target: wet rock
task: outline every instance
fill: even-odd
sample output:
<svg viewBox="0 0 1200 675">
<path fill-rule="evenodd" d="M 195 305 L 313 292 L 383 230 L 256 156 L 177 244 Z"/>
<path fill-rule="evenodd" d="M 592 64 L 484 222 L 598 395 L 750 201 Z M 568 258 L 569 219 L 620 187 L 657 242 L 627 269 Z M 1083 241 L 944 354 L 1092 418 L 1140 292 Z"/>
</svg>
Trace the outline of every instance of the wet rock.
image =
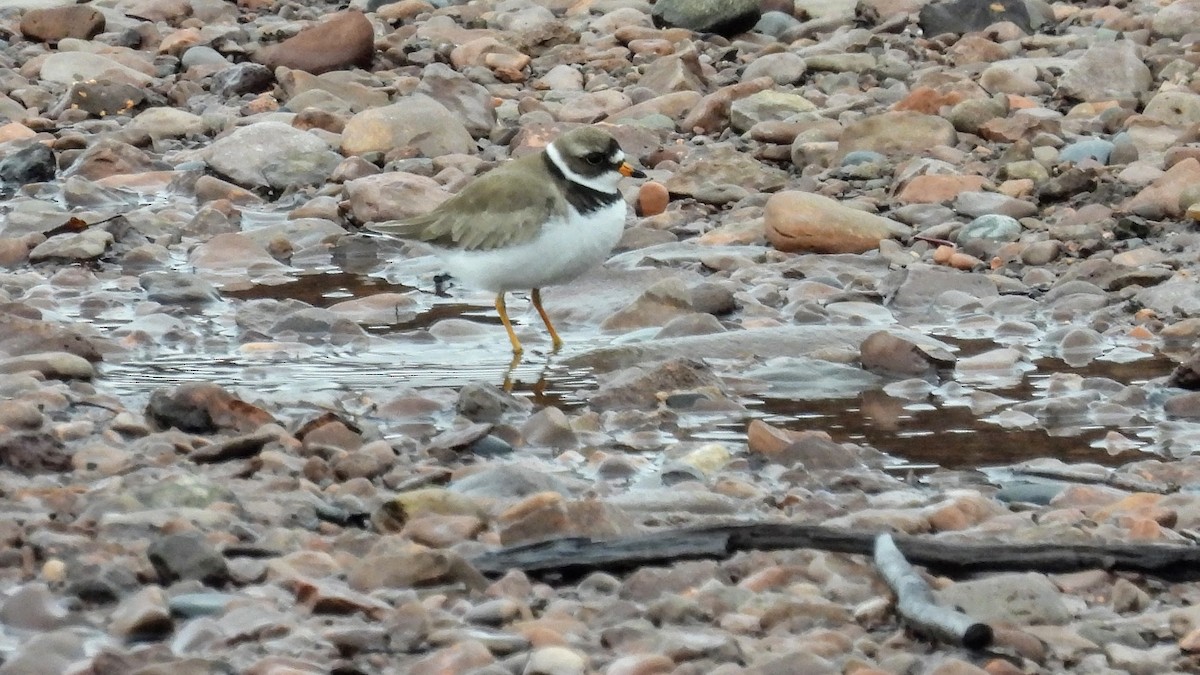
<svg viewBox="0 0 1200 675">
<path fill-rule="evenodd" d="M 860 347 L 860 361 L 864 369 L 882 375 L 894 377 L 925 377 L 935 374 L 938 369 L 954 366 L 954 357 L 947 352 L 929 350 L 909 341 L 881 331 L 867 338 Z"/>
<path fill-rule="evenodd" d="M 372 152 L 386 152 L 399 148 L 411 148 L 426 157 L 438 157 L 450 154 L 471 154 L 476 146 L 466 127 L 442 104 L 423 94 L 415 94 L 391 105 L 366 110 L 357 114 L 347 122 L 342 134 L 342 151 L 347 155 L 360 155 Z"/>
<path fill-rule="evenodd" d="M 1151 21 L 1151 27 L 1156 34 L 1172 38 L 1180 38 L 1189 33 L 1200 30 L 1200 4 L 1193 0 L 1176 0 L 1154 12 Z"/>
<path fill-rule="evenodd" d="M 433 63 L 423 69 L 420 83 L 416 91 L 436 101 L 454 114 L 474 138 L 481 138 L 489 134 L 496 123 L 495 106 L 491 96 L 484 87 L 471 81 L 445 64 Z"/>
<path fill-rule="evenodd" d="M 221 462 L 252 457 L 260 453 L 267 444 L 275 439 L 275 435 L 270 433 L 258 433 L 238 436 L 228 439 L 224 439 L 197 449 L 188 455 L 189 459 L 198 464 Z"/>
<path fill-rule="evenodd" d="M 758 1 L 742 0 L 665 0 L 653 5 L 651 14 L 655 25 L 659 27 L 663 26 L 684 28 L 698 32 L 716 33 L 720 35 L 731 36 L 750 29 L 756 24 L 762 14 Z"/>
<path fill-rule="evenodd" d="M 689 359 L 674 359 L 668 361 L 631 367 L 604 377 L 597 390 L 588 397 L 590 405 L 598 409 L 638 408 L 655 407 L 664 396 L 673 392 L 707 390 L 713 392 L 724 392 L 722 381 L 702 362 Z"/>
<path fill-rule="evenodd" d="M 148 586 L 122 600 L 109 617 L 108 629 L 111 634 L 124 640 L 152 640 L 164 638 L 173 631 L 174 625 L 166 595 L 160 586 Z"/>
<path fill-rule="evenodd" d="M 948 291 L 955 291 L 979 298 L 993 297 L 999 294 L 994 282 L 980 276 L 965 274 L 928 265 L 915 264 L 909 266 L 902 272 L 893 277 L 892 282 L 896 284 L 895 292 L 891 294 L 890 306 L 911 309 L 927 306 L 935 298 Z"/>
<path fill-rule="evenodd" d="M 0 621 L 6 626 L 17 629 L 43 632 L 50 631 L 63 626 L 68 622 L 70 614 L 61 604 L 45 583 L 33 582 L 16 587 L 0 606 Z"/>
<path fill-rule="evenodd" d="M 127 143 L 111 138 L 102 138 L 84 150 L 63 174 L 70 176 L 77 176 L 91 180 L 97 180 L 120 174 L 129 174 L 163 170 L 170 170 L 172 167 L 166 163 L 153 158 L 146 152 Z"/>
<path fill-rule="evenodd" d="M 977 256 L 992 255 L 1001 243 L 1017 241 L 1020 237 L 1024 230 L 1020 222 L 1009 216 L 998 214 L 986 214 L 977 217 L 961 228 L 956 236 L 956 242 L 967 252 Z"/>
<path fill-rule="evenodd" d="M 455 553 L 430 549 L 391 537 L 384 537 L 349 568 L 347 579 L 350 587 L 362 592 L 388 588 L 408 588 L 426 584 L 463 582 L 474 588 L 487 587 L 487 581 L 463 559 Z"/>
<path fill-rule="evenodd" d="M 694 48 L 656 59 L 647 65 L 638 84 L 663 95 L 675 92 L 702 92 L 707 90 L 708 84 L 699 60 L 699 55 Z"/>
<path fill-rule="evenodd" d="M 43 143 L 32 143 L 12 152 L 8 153 L 0 161 L 0 181 L 16 185 L 21 185 L 52 180 L 56 173 L 57 166 L 54 151 Z"/>
<path fill-rule="evenodd" d="M 629 305 L 604 319 L 600 326 L 605 331 L 628 331 L 640 328 L 663 325 L 672 319 L 691 312 L 691 294 L 682 281 L 672 278 L 661 280 L 650 287 Z"/>
<path fill-rule="evenodd" d="M 992 99 L 967 99 L 957 104 L 947 113 L 946 117 L 952 124 L 956 130 L 967 133 L 978 134 L 983 126 L 992 120 L 1005 117 L 1008 112 L 1008 107 L 1004 98 Z"/>
<path fill-rule="evenodd" d="M 480 672 L 480 669 L 494 662 L 495 658 L 485 645 L 476 640 L 464 640 L 458 643 L 432 652 L 411 664 L 407 672 L 413 675 L 440 675 L 444 673 L 457 673 Z"/>
<path fill-rule="evenodd" d="M 96 259 L 103 255 L 114 242 L 114 236 L 106 230 L 93 229 L 82 232 L 61 234 L 50 238 L 33 248 L 29 253 L 29 260 L 34 263 L 50 261 L 87 261 Z"/>
<path fill-rule="evenodd" d="M 1096 41 L 1084 53 L 1061 77 L 1058 84 L 1058 95 L 1086 101 L 1136 100 L 1151 87 L 1152 75 L 1148 66 L 1142 61 L 1137 52 L 1137 45 L 1131 40 L 1123 39 L 1112 41 Z"/>
<path fill-rule="evenodd" d="M 695 103 L 679 123 L 679 127 L 691 130 L 695 133 L 705 133 L 718 134 L 727 126 L 729 109 L 733 101 L 776 86 L 770 77 L 760 77 L 725 86 L 712 93 L 705 96 Z"/>
<path fill-rule="evenodd" d="M 19 646 L 0 668 L 2 675 L 31 675 L 45 673 L 66 673 L 87 654 L 89 635 L 75 629 L 64 628 L 53 631 L 33 634 L 30 638 L 21 642 Z"/>
<path fill-rule="evenodd" d="M 41 427 L 45 419 L 44 415 L 36 406 L 28 402 L 11 400 L 0 402 L 0 425 L 14 430 L 36 430 Z"/>
<path fill-rule="evenodd" d="M 140 70 L 130 67 L 110 57 L 94 53 L 80 51 L 54 52 L 41 62 L 40 75 L 41 79 L 70 87 L 74 82 L 102 79 L 136 85 L 149 85 L 154 79 Z"/>
<path fill-rule="evenodd" d="M 1169 386 L 1192 390 L 1200 390 L 1200 355 L 1195 355 L 1183 363 L 1176 367 L 1168 378 L 1167 383 Z"/>
<path fill-rule="evenodd" d="M 530 417 L 521 428 L 521 435 L 529 445 L 557 448 L 569 448 L 578 445 L 578 439 L 568 417 L 559 409 L 553 406 L 547 406 Z"/>
<path fill-rule="evenodd" d="M 136 116 L 131 125 L 131 129 L 144 132 L 154 139 L 173 138 L 201 134 L 206 130 L 206 125 L 202 117 L 186 111 L 167 107 L 152 107 L 143 111 Z"/>
<path fill-rule="evenodd" d="M 262 246 L 245 234 L 229 232 L 218 234 L 194 248 L 189 255 L 188 262 L 197 272 L 210 279 L 233 279 L 245 285 L 248 274 L 251 277 L 289 269 L 285 265 L 281 264 Z"/>
<path fill-rule="evenodd" d="M 760 56 L 747 65 L 742 74 L 742 80 L 750 80 L 761 77 L 771 77 L 778 85 L 788 85 L 801 81 L 808 67 L 803 57 L 790 51 L 772 54 L 767 54 Z"/>
<path fill-rule="evenodd" d="M 501 542 L 507 546 L 530 541 L 538 541 L 561 536 L 579 536 L 595 538 L 613 538 L 638 532 L 638 527 L 631 517 L 615 505 L 597 500 L 569 501 L 556 491 L 533 495 L 507 509 L 497 517 Z"/>
<path fill-rule="evenodd" d="M 275 81 L 274 75 L 271 69 L 257 63 L 246 62 L 234 65 L 223 69 L 213 74 L 210 86 L 212 93 L 224 99 L 236 98 L 246 94 L 256 94 L 267 90 Z"/>
<path fill-rule="evenodd" d="M 220 585 L 229 577 L 229 571 L 223 556 L 207 542 L 203 535 L 198 533 L 181 533 L 161 536 L 151 542 L 146 552 L 147 557 L 163 584 L 169 584 L 179 580 L 196 580 L 209 585 Z"/>
<path fill-rule="evenodd" d="M 374 54 L 374 30 L 369 20 L 360 11 L 343 11 L 335 14 L 278 44 L 263 48 L 254 54 L 254 60 L 272 70 L 281 66 L 316 74 L 358 66 L 365 68 L 371 64 Z"/>
<path fill-rule="evenodd" d="M 524 82 L 528 76 L 527 70 L 531 61 L 531 57 L 512 46 L 489 35 L 475 39 L 455 47 L 450 55 L 451 64 L 459 70 L 472 66 L 481 66 L 489 69 L 496 78 L 503 82 Z"/>
<path fill-rule="evenodd" d="M 1110 141 L 1097 138 L 1084 138 L 1071 143 L 1060 150 L 1058 158 L 1060 162 L 1069 162 L 1078 163 L 1090 158 L 1102 164 L 1107 164 L 1114 148 L 1114 144 Z"/>
<path fill-rule="evenodd" d="M 571 493 L 570 483 L 558 477 L 533 470 L 516 463 L 493 463 L 480 470 L 451 483 L 448 489 L 454 492 L 476 498 L 483 498 L 507 501 L 519 500 L 534 494 L 545 492 Z"/>
<path fill-rule="evenodd" d="M 478 500 L 441 488 L 422 488 L 401 493 L 383 503 L 371 516 L 373 524 L 382 532 L 396 532 L 402 530 L 411 520 L 429 515 L 446 516 L 467 516 L 483 521 L 489 520 L 485 511 Z"/>
<path fill-rule="evenodd" d="M 966 191 L 959 194 L 952 205 L 956 212 L 975 218 L 986 215 L 1005 215 L 1015 219 L 1034 216 L 1038 211 L 1037 206 L 1029 202 L 998 193 Z M 984 221 L 985 225 L 994 230 L 998 223 L 993 221 Z"/>
<path fill-rule="evenodd" d="M 730 125 L 739 132 L 749 131 L 753 126 L 762 122 L 784 120 L 798 114 L 815 110 L 816 106 L 801 95 L 767 90 L 734 101 L 730 108 Z"/>
<path fill-rule="evenodd" d="M 1173 396 L 1164 401 L 1163 406 L 1163 412 L 1170 417 L 1180 419 L 1193 419 L 1200 418 L 1200 392 Z M 1173 378 L 1173 381 L 1178 381 Z"/>
<path fill-rule="evenodd" d="M 278 190 L 301 185 L 312 185 L 324 182 L 341 158 L 316 136 L 280 122 L 265 121 L 239 128 L 232 133 L 216 140 L 204 150 L 204 159 L 212 169 L 237 184 L 250 188 L 269 188 Z"/>
<path fill-rule="evenodd" d="M 237 398 L 218 385 L 210 383 L 187 383 L 171 389 L 157 389 L 151 395 L 146 411 L 147 418 L 163 428 L 174 428 L 193 433 L 212 433 L 224 429 L 246 432 L 254 431 L 264 425 L 275 421 L 268 412 Z"/>
<path fill-rule="evenodd" d="M 148 299 L 164 304 L 177 305 L 202 304 L 218 300 L 220 296 L 214 287 L 206 281 L 197 277 L 173 272 L 149 272 L 139 277 L 139 283 L 146 290 Z"/>
<path fill-rule="evenodd" d="M 128 83 L 90 80 L 73 84 L 51 111 L 51 115 L 58 116 L 66 109 L 83 111 L 94 117 L 102 118 L 115 115 L 130 114 L 146 101 L 146 88 Z"/>
<path fill-rule="evenodd" d="M 977 580 L 955 583 L 936 592 L 939 601 L 958 607 L 977 620 L 986 622 L 999 621 L 1019 625 L 1042 624 L 1062 624 L 1071 620 L 1071 615 L 1058 590 L 1045 575 L 1032 573 L 1020 574 L 1001 574 Z"/>
<path fill-rule="evenodd" d="M 747 195 L 747 190 L 771 192 L 783 186 L 786 178 L 782 171 L 765 165 L 725 144 L 721 144 L 697 151 L 664 183 L 671 195 L 691 197 L 703 202 L 721 204 L 740 199 Z"/>
<path fill-rule="evenodd" d="M 50 43 L 56 43 L 66 38 L 75 38 L 87 41 L 104 31 L 106 23 L 103 14 L 90 6 L 75 5 L 74 6 L 49 7 L 42 9 L 32 9 L 22 14 L 19 28 L 22 35 L 31 40 Z"/>
<path fill-rule="evenodd" d="M 846 469 L 861 466 L 860 458 L 852 451 L 833 441 L 827 433 L 811 431 L 791 431 L 771 426 L 759 420 L 754 420 L 747 429 L 748 443 L 751 451 L 769 461 L 788 467 L 802 467 L 807 470 Z"/>
<path fill-rule="evenodd" d="M 76 325 L 63 325 L 24 317 L 14 313 L 0 313 L 0 353 L 11 355 L 33 354 L 47 351 L 64 352 L 76 355 L 89 361 L 97 361 L 101 359 L 99 347 L 102 342 L 89 337 Z"/>
<path fill-rule="evenodd" d="M 537 649 L 531 653 L 523 671 L 523 675 L 583 675 L 588 670 L 587 663 L 583 655 L 576 651 L 561 646 L 548 646 Z"/>
<path fill-rule="evenodd" d="M 764 224 L 768 239 L 778 250 L 794 252 L 839 253 L 860 253 L 877 248 L 882 240 L 906 234 L 909 228 L 901 223 L 845 206 L 829 198 L 808 192 L 784 191 L 774 195 L 768 200 L 764 214 Z"/>
<path fill-rule="evenodd" d="M 1120 210 L 1150 219 L 1159 219 L 1169 217 L 1178 218 L 1183 212 L 1180 206 L 1180 194 L 1186 187 L 1200 183 L 1200 162 L 1195 158 L 1187 158 L 1175 164 L 1150 184 L 1120 206 Z"/>
<path fill-rule="evenodd" d="M 930 174 L 917 176 L 906 182 L 897 195 L 897 201 L 906 204 L 921 204 L 947 202 L 953 200 L 964 191 L 979 191 L 986 183 L 986 179 L 981 176 L 965 176 Z"/>
<path fill-rule="evenodd" d="M 91 362 L 80 356 L 66 352 L 37 352 L 0 359 L 0 373 L 11 374 L 30 371 L 38 372 L 47 379 L 81 380 L 91 380 L 95 374 L 95 369 Z"/>
<path fill-rule="evenodd" d="M 929 149 L 940 145 L 953 147 L 957 143 L 958 135 L 951 122 L 943 118 L 911 111 L 885 113 L 865 117 L 846 126 L 838 142 L 838 154 L 840 158 L 854 151 L 869 150 L 891 156 L 904 157 L 923 154 Z"/>
<path fill-rule="evenodd" d="M 402 172 L 391 172 L 383 174 L 354 179 L 346 183 L 344 189 L 349 202 L 349 213 L 359 222 L 365 223 L 404 219 L 429 212 L 451 197 L 435 180 L 415 174 Z"/>
<path fill-rule="evenodd" d="M 984 5 L 967 0 L 946 0 L 921 6 L 918 19 L 920 27 L 924 34 L 931 37 L 945 33 L 963 34 L 982 30 L 993 24 L 1001 22 L 1012 22 L 1024 33 L 1032 33 L 1032 21 L 1024 0 L 1003 0 Z"/>
<path fill-rule="evenodd" d="M 502 390 L 498 387 L 485 383 L 471 383 L 461 389 L 455 405 L 455 411 L 472 422 L 481 423 L 494 423 L 500 420 L 506 413 L 527 410 L 530 405 L 527 401 Z"/>
</svg>

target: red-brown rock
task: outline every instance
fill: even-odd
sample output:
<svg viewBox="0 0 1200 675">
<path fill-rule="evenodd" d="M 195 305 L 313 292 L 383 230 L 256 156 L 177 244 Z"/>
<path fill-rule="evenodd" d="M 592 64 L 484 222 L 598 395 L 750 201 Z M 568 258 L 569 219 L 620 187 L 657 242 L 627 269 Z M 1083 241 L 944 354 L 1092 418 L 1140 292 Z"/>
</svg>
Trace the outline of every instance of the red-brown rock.
<svg viewBox="0 0 1200 675">
<path fill-rule="evenodd" d="M 50 43 L 56 43 L 66 38 L 90 39 L 104 30 L 106 23 L 102 13 L 91 7 L 83 5 L 68 6 L 29 10 L 22 17 L 19 30 L 26 39 Z"/>
<path fill-rule="evenodd" d="M 374 54 L 374 30 L 370 22 L 360 11 L 347 11 L 336 14 L 329 19 L 304 30 L 281 43 L 264 48 L 254 55 L 254 60 L 272 69 L 281 66 L 316 74 L 353 67 L 366 67 L 370 65 Z"/>
</svg>

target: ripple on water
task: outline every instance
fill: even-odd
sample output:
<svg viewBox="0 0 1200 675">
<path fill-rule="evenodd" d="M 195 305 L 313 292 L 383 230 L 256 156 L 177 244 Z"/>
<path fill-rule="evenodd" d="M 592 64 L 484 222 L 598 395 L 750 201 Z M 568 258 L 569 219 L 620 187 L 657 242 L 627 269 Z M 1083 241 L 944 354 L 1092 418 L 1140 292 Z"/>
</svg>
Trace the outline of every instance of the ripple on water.
<svg viewBox="0 0 1200 675">
<path fill-rule="evenodd" d="M 1112 407 L 1102 407 L 1046 430 L 1044 420 L 1021 410 L 1019 403 L 1046 399 L 1057 375 L 1105 378 L 1118 385 L 1138 385 L 1171 372 L 1172 360 L 1121 347 L 1081 368 L 982 339 L 941 338 L 960 347 L 960 365 L 953 380 L 934 386 L 919 381 L 862 383 L 826 390 L 820 383 L 838 375 L 785 362 L 783 369 L 794 378 L 768 378 L 756 392 L 740 387 L 743 412 L 692 415 L 672 430 L 674 440 L 743 443 L 747 418 L 757 418 L 785 428 L 826 430 L 838 441 L 866 444 L 916 466 L 932 463 L 957 469 L 1019 462 L 1034 457 L 1116 464 L 1144 457 L 1144 447 L 1161 442 L 1176 446 L 1148 421 L 1126 415 Z M 302 276 L 283 284 L 222 292 L 229 299 L 294 298 L 320 308 L 381 293 L 414 294 L 418 312 L 394 323 L 365 327 L 370 335 L 383 337 L 426 328 L 445 319 L 460 318 L 497 326 L 495 340 L 448 343 L 426 339 L 379 341 L 353 348 L 271 342 L 230 345 L 228 353 L 173 353 L 104 364 L 100 385 L 124 396 L 147 396 L 152 389 L 191 381 L 209 381 L 287 402 L 333 400 L 347 392 L 378 395 L 411 389 L 454 388 L 481 381 L 499 385 L 510 376 L 514 393 L 569 412 L 585 406 L 578 393 L 595 388 L 593 373 L 564 365 L 570 357 L 613 342 L 611 337 L 577 327 L 562 353 L 547 356 L 538 342 L 511 371 L 508 347 L 487 294 L 456 293 L 454 300 L 372 276 L 337 273 Z M 752 382 L 757 371 L 742 364 L 717 364 L 718 371 Z M 804 387 L 823 391 L 821 396 L 803 396 Z M 521 317 L 532 329 L 535 318 Z"/>
</svg>

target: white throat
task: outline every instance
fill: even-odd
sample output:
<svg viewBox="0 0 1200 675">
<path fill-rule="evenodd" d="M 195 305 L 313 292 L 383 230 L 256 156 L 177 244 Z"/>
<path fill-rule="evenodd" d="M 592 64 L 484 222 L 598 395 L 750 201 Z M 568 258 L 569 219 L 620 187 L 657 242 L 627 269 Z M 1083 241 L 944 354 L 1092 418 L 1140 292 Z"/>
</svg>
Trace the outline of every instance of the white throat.
<svg viewBox="0 0 1200 675">
<path fill-rule="evenodd" d="M 618 193 L 617 185 L 622 175 L 616 171 L 609 171 L 596 177 L 585 177 L 571 170 L 562 157 L 555 144 L 551 143 L 546 148 L 546 152 L 551 161 L 569 181 L 582 185 L 601 192 L 612 194 Z"/>
</svg>

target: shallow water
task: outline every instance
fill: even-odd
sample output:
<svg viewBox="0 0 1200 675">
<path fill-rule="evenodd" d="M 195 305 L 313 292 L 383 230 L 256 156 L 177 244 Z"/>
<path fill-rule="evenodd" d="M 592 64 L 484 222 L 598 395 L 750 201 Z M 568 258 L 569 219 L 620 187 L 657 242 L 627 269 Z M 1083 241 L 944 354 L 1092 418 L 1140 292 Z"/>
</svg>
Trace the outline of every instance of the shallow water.
<svg viewBox="0 0 1200 675">
<path fill-rule="evenodd" d="M 104 364 L 100 386 L 123 396 L 145 396 L 154 388 L 192 381 L 209 381 L 294 403 L 302 391 L 313 401 L 323 401 L 322 394 L 381 393 L 403 389 L 456 388 L 478 380 L 501 386 L 509 377 L 514 394 L 568 411 L 584 406 L 579 393 L 596 387 L 593 373 L 564 365 L 569 357 L 611 343 L 612 337 L 573 329 L 561 353 L 547 354 L 548 343 L 531 343 L 524 358 L 510 370 L 510 352 L 497 315 L 481 294 L 470 295 L 477 304 L 450 297 L 433 297 L 414 318 L 366 329 L 380 335 L 428 327 L 440 320 L 456 317 L 495 326 L 495 340 L 481 345 L 477 339 L 459 344 L 418 340 L 378 349 L 340 349 L 327 346 L 270 349 L 226 354 L 174 353 Z M 770 397 L 743 397 L 746 415 L 703 416 L 678 431 L 679 440 L 744 442 L 747 419 L 757 417 L 784 428 L 822 430 L 838 441 L 867 444 L 912 466 L 935 464 L 952 468 L 971 468 L 1010 464 L 1042 456 L 1115 465 L 1147 456 L 1139 451 L 1110 452 L 1101 440 L 1115 427 L 1097 426 L 1082 420 L 1055 430 L 1007 428 L 962 405 L 948 405 L 933 396 L 918 401 L 893 397 L 878 388 L 847 398 L 812 400 Z M 230 299 L 294 298 L 318 307 L 382 292 L 431 293 L 366 275 L 340 272 L 302 276 L 291 282 L 223 293 Z M 1058 359 L 1044 358 L 1014 386 L 986 388 L 989 394 L 1026 402 L 1044 396 L 1046 381 L 1056 373 L 1108 378 L 1127 384 L 1139 384 L 1168 374 L 1175 364 L 1168 358 L 1157 356 L 1127 364 L 1096 360 L 1079 369 Z M 960 356 L 969 356 L 998 346 L 989 340 L 957 340 L 942 338 L 960 348 Z M 1149 428 L 1124 426 L 1118 430 L 1130 438 Z M 537 318 L 520 313 L 518 320 L 537 322 Z"/>
</svg>

